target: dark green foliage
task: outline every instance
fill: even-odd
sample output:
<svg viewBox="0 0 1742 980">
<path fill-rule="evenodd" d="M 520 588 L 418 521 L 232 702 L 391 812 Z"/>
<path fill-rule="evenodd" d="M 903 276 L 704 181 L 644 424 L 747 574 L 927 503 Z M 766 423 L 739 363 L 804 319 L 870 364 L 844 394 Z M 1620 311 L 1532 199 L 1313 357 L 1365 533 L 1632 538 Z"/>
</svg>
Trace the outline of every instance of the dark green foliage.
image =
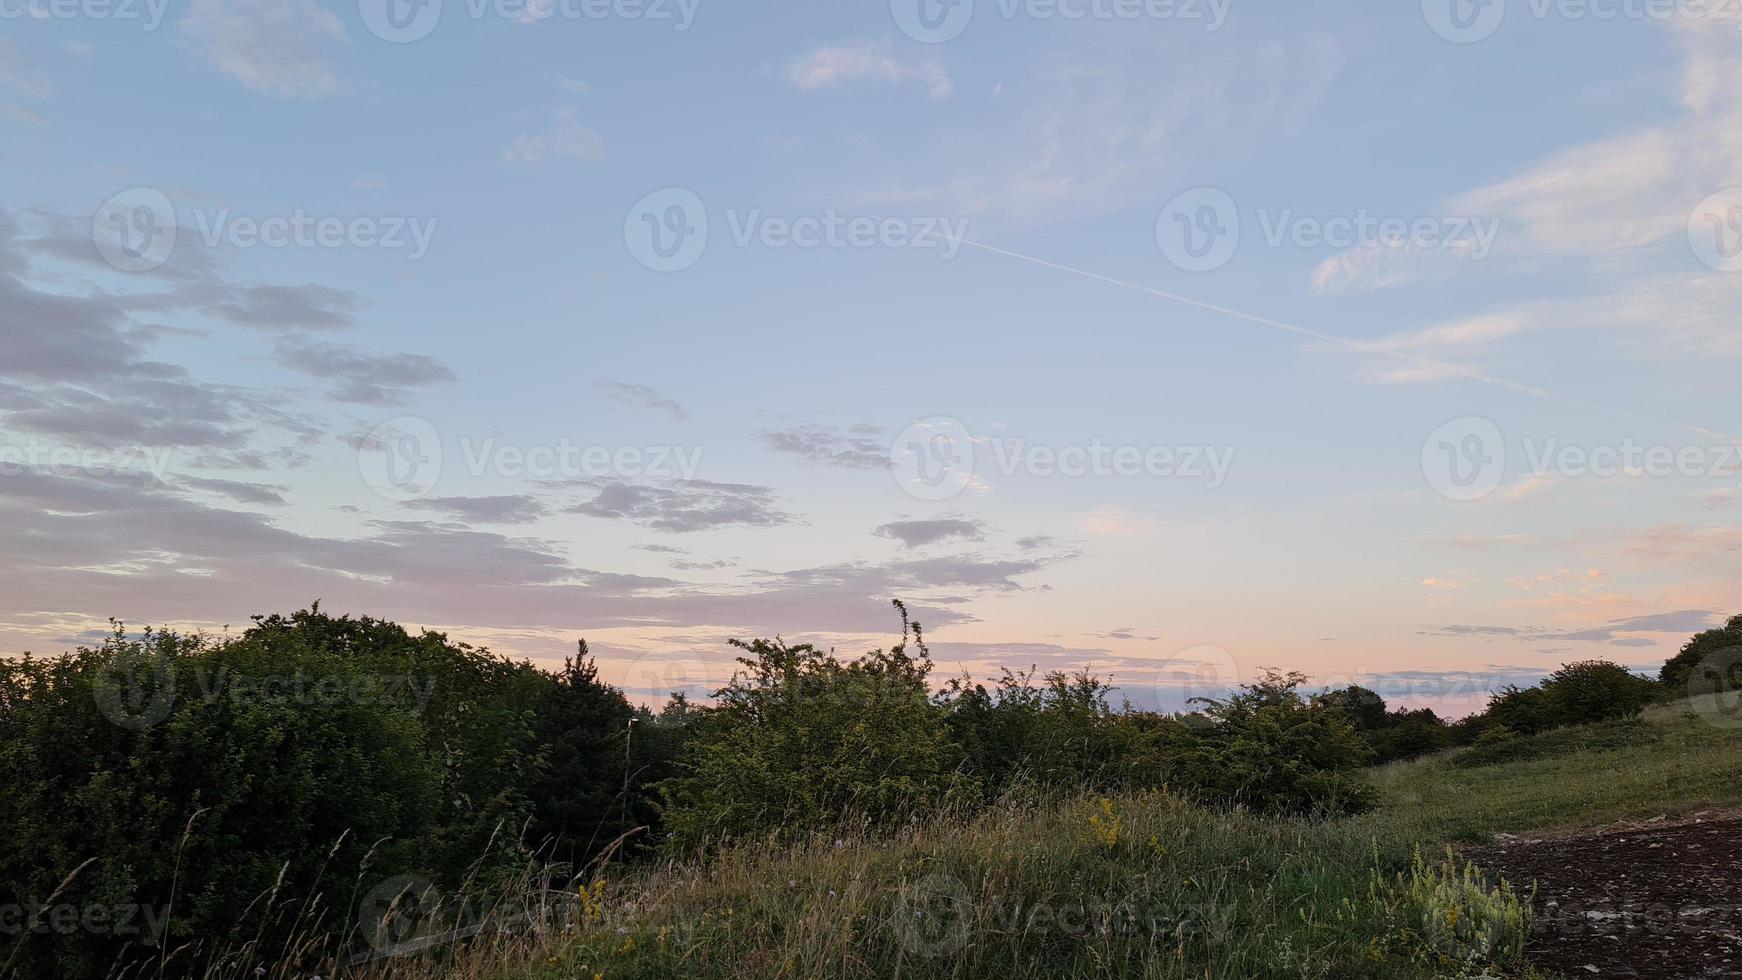
<svg viewBox="0 0 1742 980">
<path fill-rule="evenodd" d="M 1492 725 L 1502 726 L 1516 734 L 1534 734 L 1562 724 L 1555 701 L 1543 687 L 1520 688 L 1515 685 L 1509 685 L 1491 695 L 1483 728 Z"/>
<path fill-rule="evenodd" d="M 809 833 L 852 819 L 878 828 L 936 811 L 952 798 L 978 794 L 973 779 L 954 770 L 955 753 L 941 715 L 931 704 L 926 680 L 932 666 L 917 625 L 909 623 L 902 609 L 903 642 L 845 662 L 808 644 L 790 645 L 780 640 L 734 641 L 743 668 L 717 696 L 718 705 L 693 722 L 682 774 L 665 783 L 665 825 L 676 848 L 692 848 L 710 842 L 774 834 Z"/>
<path fill-rule="evenodd" d="M 1443 750 L 1453 744 L 1453 731 L 1431 708 L 1388 711 L 1383 726 L 1367 733 L 1365 737 L 1375 752 L 1375 762 L 1380 763 L 1411 759 Z"/>
<path fill-rule="evenodd" d="M 1702 632 L 1692 637 L 1677 655 L 1666 663 L 1660 672 L 1660 680 L 1664 686 L 1679 695 L 1695 680 L 1701 666 L 1711 660 L 1734 650 L 1742 650 L 1742 613 L 1731 618 L 1723 627 Z M 1735 656 L 1724 656 L 1725 661 L 1735 662 Z"/>
<path fill-rule="evenodd" d="M 1558 725 L 1579 725 L 1638 716 L 1647 705 L 1658 699 L 1659 687 L 1656 682 L 1635 674 L 1616 664 L 1604 661 L 1585 661 L 1562 666 L 1541 685 L 1553 705 Z"/>
<path fill-rule="evenodd" d="M 1471 768 L 1535 759 L 1560 757 L 1579 752 L 1613 751 L 1657 742 L 1663 738 L 1661 729 L 1636 719 L 1627 719 L 1583 727 L 1562 729 L 1529 736 L 1519 736 L 1504 726 L 1489 727 L 1470 747 L 1451 756 L 1450 761 L 1457 766 Z"/>
<path fill-rule="evenodd" d="M 631 761 L 626 743 L 634 711 L 619 691 L 600 682 L 583 640 L 576 658 L 566 660 L 563 668 L 543 690 L 533 727 L 536 743 L 543 748 L 540 767 L 530 786 L 533 820 L 527 838 L 546 859 L 577 868 L 603 847 L 653 818 L 646 800 L 631 801 L 626 808 L 623 786 Z"/>
<path fill-rule="evenodd" d="M 571 861 L 587 860 L 624 828 L 622 734 L 631 708 L 581 660 L 555 676 L 428 633 L 414 636 L 390 622 L 331 617 L 316 610 L 262 618 L 240 637 L 219 639 L 152 632 L 131 640 L 119 630 L 102 646 L 51 659 L 0 660 L 0 820 L 9 840 L 0 857 L 0 903 L 43 901 L 78 868 L 56 905 L 148 908 L 168 921 L 164 944 L 196 944 L 179 955 L 180 970 L 200 969 L 213 952 L 257 939 L 276 956 L 296 918 L 313 910 L 297 927 L 343 931 L 358 894 L 394 875 L 414 874 L 446 889 L 486 886 L 519 870 L 531 856 L 522 831 L 547 828 Z M 83 932 L 29 936 L 13 964 L 20 976 L 102 977 L 119 955 L 157 957 L 136 935 Z M 629 820 L 646 818 L 648 804 L 631 800 Z"/>
<path fill-rule="evenodd" d="M 1297 816 L 1342 815 L 1372 808 L 1377 793 L 1359 772 L 1371 757 L 1371 750 L 1356 732 L 1340 706 L 1303 698 L 1298 690 L 1308 679 L 1302 674 L 1268 671 L 1260 681 L 1243 686 L 1225 700 L 1200 699 L 1207 722 L 1197 733 L 1195 743 L 1175 764 L 1172 786 L 1199 800 L 1218 805 L 1241 806 L 1262 813 Z"/>
<path fill-rule="evenodd" d="M 1313 699 L 1317 702 L 1340 709 L 1356 731 L 1363 733 L 1374 732 L 1387 726 L 1388 720 L 1387 704 L 1379 694 L 1367 688 L 1355 685 L 1322 693 Z"/>
<path fill-rule="evenodd" d="M 1020 674 L 1006 669 L 1000 683 L 991 691 L 967 678 L 952 680 L 939 699 L 953 743 L 959 748 L 964 766 L 978 776 L 987 799 L 994 799 L 1021 781 L 1045 787 L 1111 787 L 1128 783 L 1139 731 L 1112 711 L 1107 702 L 1110 684 L 1083 671 L 1072 675 L 1054 671 L 1036 686 L 1033 670 Z"/>
</svg>

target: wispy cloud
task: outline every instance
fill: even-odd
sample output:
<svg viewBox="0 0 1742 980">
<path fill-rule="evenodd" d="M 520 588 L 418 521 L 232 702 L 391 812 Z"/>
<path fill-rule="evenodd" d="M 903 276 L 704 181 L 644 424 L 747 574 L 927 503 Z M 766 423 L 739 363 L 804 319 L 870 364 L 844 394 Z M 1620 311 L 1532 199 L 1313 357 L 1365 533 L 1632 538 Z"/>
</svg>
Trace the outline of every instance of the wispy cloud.
<svg viewBox="0 0 1742 980">
<path fill-rule="evenodd" d="M 179 26 L 189 44 L 219 70 L 257 93 L 290 98 L 315 98 L 335 95 L 343 88 L 337 70 L 329 59 L 331 48 L 350 44 L 342 19 L 312 0 L 193 0 Z"/>
<path fill-rule="evenodd" d="M 551 110 L 548 127 L 540 131 L 519 134 L 500 152 L 500 162 L 506 166 L 536 167 L 553 160 L 563 160 L 602 164 L 605 158 L 604 141 L 598 133 L 580 123 L 578 108 L 565 106 Z"/>
<path fill-rule="evenodd" d="M 820 47 L 793 59 L 781 74 L 792 85 L 803 91 L 815 91 L 856 83 L 875 84 L 884 83 L 897 84 L 911 82 L 925 86 L 932 99 L 947 99 L 953 94 L 953 86 L 948 74 L 941 65 L 931 62 L 904 62 L 892 56 L 888 43 L 868 41 L 848 41 L 839 45 Z"/>
<path fill-rule="evenodd" d="M 677 420 L 685 420 L 689 417 L 687 411 L 678 403 L 643 385 L 611 382 L 599 382 L 594 385 L 595 389 L 616 401 L 668 415 Z"/>
</svg>

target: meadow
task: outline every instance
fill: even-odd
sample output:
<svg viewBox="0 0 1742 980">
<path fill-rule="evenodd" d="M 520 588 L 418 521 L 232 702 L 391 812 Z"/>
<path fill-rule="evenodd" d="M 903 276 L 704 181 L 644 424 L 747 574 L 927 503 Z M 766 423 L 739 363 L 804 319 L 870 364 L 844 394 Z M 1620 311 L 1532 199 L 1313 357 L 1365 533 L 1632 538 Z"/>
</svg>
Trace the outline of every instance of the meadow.
<svg viewBox="0 0 1742 980">
<path fill-rule="evenodd" d="M 1713 724 L 1726 717 L 1715 703 L 1680 701 L 1646 711 L 1652 742 L 1589 752 L 1561 737 L 1561 750 L 1547 757 L 1476 767 L 1454 765 L 1455 752 L 1384 767 L 1376 773 L 1382 802 L 1373 812 L 1338 821 L 1283 819 L 1208 811 L 1163 792 L 1005 803 L 972 818 L 939 820 L 894 837 L 820 837 L 784 847 L 744 846 L 701 865 L 671 863 L 596 884 L 591 914 L 547 931 L 529 930 L 414 961 L 383 962 L 366 974 L 373 977 L 544 980 L 577 977 L 1240 977 L 1413 978 L 1536 974 L 1518 955 L 1527 925 L 1530 883 L 1489 881 L 1446 852 L 1500 835 L 1552 834 L 1742 805 L 1742 727 Z"/>
<path fill-rule="evenodd" d="M 1499 691 L 1483 714 L 1451 725 L 1418 710 L 1390 709 L 1361 688 L 1305 694 L 1301 676 L 1271 673 L 1185 717 L 1112 710 L 1094 677 L 1009 675 L 994 689 L 960 681 L 935 690 L 922 634 L 904 619 L 901 644 L 851 660 L 770 640 L 739 644 L 741 673 L 713 705 L 634 709 L 580 657 L 554 675 L 385 623 L 304 612 L 223 641 L 158 634 L 8 669 L 0 760 L 15 787 L 0 803 L 16 847 L 0 861 L 0 882 L 24 903 L 0 977 L 553 980 L 675 977 L 991 977 L 1322 978 L 1531 977 L 1532 881 L 1509 881 L 1469 858 L 1496 840 L 1598 829 L 1742 806 L 1742 726 L 1732 685 L 1693 699 L 1608 663 L 1571 664 L 1536 688 Z M 44 911 L 127 907 L 145 897 L 164 931 L 132 940 L 93 927 L 43 928 Z M 344 673 L 345 684 L 259 683 L 262 669 L 292 663 Z M 1698 662 L 1730 664 L 1732 625 L 1689 641 Z M 129 658 L 126 690 L 115 689 L 117 663 Z M 1372 766 L 1382 749 L 1409 757 Z"/>
</svg>

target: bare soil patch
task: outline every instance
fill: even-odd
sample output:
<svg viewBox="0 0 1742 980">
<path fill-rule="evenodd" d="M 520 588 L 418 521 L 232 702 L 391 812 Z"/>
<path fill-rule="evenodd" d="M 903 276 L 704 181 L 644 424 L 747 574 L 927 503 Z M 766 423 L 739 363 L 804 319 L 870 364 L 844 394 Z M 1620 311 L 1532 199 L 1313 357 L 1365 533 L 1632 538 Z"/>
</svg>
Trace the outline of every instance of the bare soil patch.
<svg viewBox="0 0 1742 980">
<path fill-rule="evenodd" d="M 1502 875 L 1526 895 L 1534 881 L 1536 923 L 1527 953 L 1539 968 L 1575 977 L 1625 977 L 1699 980 L 1742 977 L 1742 818 L 1727 814 L 1671 823 L 1661 820 L 1597 834 L 1537 839 L 1502 836 L 1493 844 L 1466 850 L 1466 855 L 1491 875 Z"/>
</svg>

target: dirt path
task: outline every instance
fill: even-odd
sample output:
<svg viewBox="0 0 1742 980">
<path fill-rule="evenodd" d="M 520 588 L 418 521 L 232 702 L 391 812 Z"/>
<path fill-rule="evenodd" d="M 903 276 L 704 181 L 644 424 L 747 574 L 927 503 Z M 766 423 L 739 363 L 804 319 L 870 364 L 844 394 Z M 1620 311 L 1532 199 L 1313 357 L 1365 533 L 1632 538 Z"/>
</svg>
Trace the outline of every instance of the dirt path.
<svg viewBox="0 0 1742 980">
<path fill-rule="evenodd" d="M 1704 980 L 1708 978 L 1742 978 L 1742 818 L 1726 815 L 1675 823 L 1657 822 L 1599 834 L 1538 840 L 1503 837 L 1494 844 L 1468 850 L 1466 855 L 1492 874 L 1502 875 L 1525 893 L 1536 882 L 1536 926 L 1527 952 L 1536 966 L 1572 977 L 1623 977 Z"/>
</svg>

